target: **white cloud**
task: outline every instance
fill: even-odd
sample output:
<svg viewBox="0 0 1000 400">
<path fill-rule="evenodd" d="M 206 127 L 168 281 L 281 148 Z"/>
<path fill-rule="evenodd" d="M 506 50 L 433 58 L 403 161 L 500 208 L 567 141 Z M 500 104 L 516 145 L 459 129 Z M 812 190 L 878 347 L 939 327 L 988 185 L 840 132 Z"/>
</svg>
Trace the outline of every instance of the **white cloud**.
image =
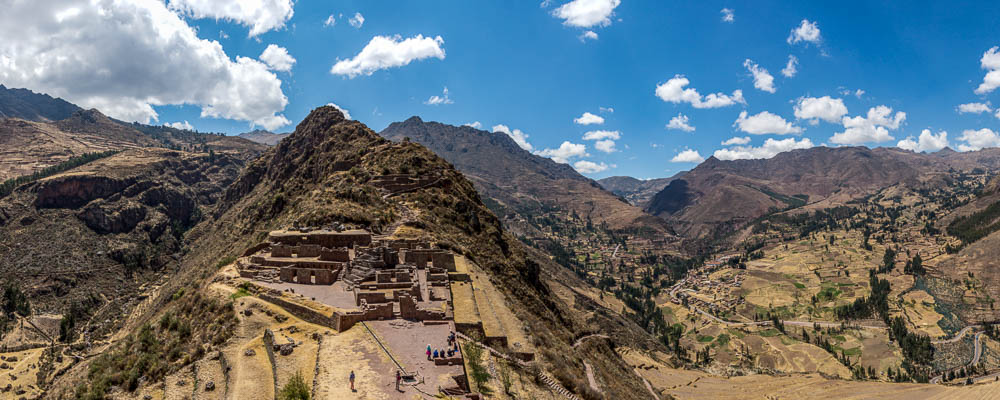
<svg viewBox="0 0 1000 400">
<path fill-rule="evenodd" d="M 1000 86 L 1000 53 L 996 45 L 985 52 L 981 59 L 981 67 L 989 72 L 984 77 L 984 81 L 975 90 L 975 94 L 983 94 L 991 92 Z"/>
<path fill-rule="evenodd" d="M 998 119 L 1000 119 L 1000 108 L 999 108 L 996 110 L 995 117 Z"/>
<path fill-rule="evenodd" d="M 453 104 L 453 102 L 449 96 L 449 91 L 447 87 L 444 87 L 442 96 L 434 95 L 429 98 L 423 103 L 429 105 Z"/>
<path fill-rule="evenodd" d="M 440 35 L 433 38 L 419 35 L 404 40 L 398 35 L 390 37 L 386 36 L 375 36 L 354 58 L 338 61 L 331 69 L 331 73 L 337 75 L 345 75 L 351 78 L 361 75 L 369 75 L 378 70 L 404 66 L 413 61 L 431 58 L 445 59 L 445 52 L 442 46 L 444 42 Z"/>
<path fill-rule="evenodd" d="M 748 133 L 757 135 L 766 134 L 777 134 L 781 135 L 788 134 L 797 134 L 802 132 L 802 128 L 798 127 L 779 116 L 766 111 L 763 111 L 755 115 L 749 116 L 746 111 L 742 111 L 733 125 L 738 127 L 742 131 Z"/>
<path fill-rule="evenodd" d="M 228 20 L 250 27 L 249 36 L 253 37 L 272 30 L 283 28 L 285 24 L 293 15 L 293 0 L 169 0 L 169 8 L 198 19 L 205 18 Z"/>
<path fill-rule="evenodd" d="M 614 113 L 614 111 L 615 111 L 613 107 L 599 107 L 600 112 L 605 113 Z"/>
<path fill-rule="evenodd" d="M 948 146 L 949 144 L 946 131 L 941 131 L 936 135 L 932 133 L 929 129 L 923 129 L 917 140 L 916 140 L 911 136 L 903 140 L 898 142 L 897 147 L 916 152 L 934 152 L 942 149 Z"/>
<path fill-rule="evenodd" d="M 589 131 L 584 134 L 583 140 L 602 140 L 607 139 L 618 140 L 621 136 L 619 131 L 597 130 L 595 131 Z"/>
<path fill-rule="evenodd" d="M 499 124 L 492 127 L 492 132 L 501 132 L 506 134 L 513 139 L 518 146 L 527 151 L 531 151 L 533 148 L 531 144 L 526 139 L 530 136 L 517 129 L 511 130 L 508 126 Z"/>
<path fill-rule="evenodd" d="M 966 142 L 965 144 L 958 144 L 958 151 L 975 151 L 990 147 L 1000 147 L 1000 135 L 990 129 L 984 128 L 977 130 L 965 130 L 959 139 Z"/>
<path fill-rule="evenodd" d="M 834 134 L 831 138 L 831 143 L 850 145 L 857 145 L 867 143 L 879 143 L 895 139 L 889 134 L 889 130 L 896 130 L 906 118 L 906 113 L 901 111 L 892 114 L 892 108 L 881 105 L 869 109 L 866 117 L 859 116 L 855 117 L 843 116 L 842 121 L 845 131 Z"/>
<path fill-rule="evenodd" d="M 798 58 L 793 55 L 789 55 L 788 60 L 785 67 L 781 71 L 782 75 L 789 78 L 794 77 L 797 73 Z"/>
<path fill-rule="evenodd" d="M 331 106 L 335 108 L 341 112 L 344 116 L 346 119 L 351 120 L 353 119 L 350 114 L 348 110 L 334 103 L 330 102 L 331 103 L 327 103 L 327 106 Z"/>
<path fill-rule="evenodd" d="M 695 163 L 700 163 L 704 161 L 704 158 L 695 150 L 687 149 L 680 152 L 669 161 L 676 163 L 680 162 Z"/>
<path fill-rule="evenodd" d="M 685 115 L 679 113 L 678 115 L 672 118 L 666 126 L 667 129 L 671 129 L 680 130 L 688 132 L 696 131 L 694 130 L 697 129 L 689 124 L 689 117 Z"/>
<path fill-rule="evenodd" d="M 615 141 L 611 140 L 601 140 L 594 143 L 594 147 L 598 150 L 607 153 L 612 153 L 616 151 L 615 145 L 616 145 Z"/>
<path fill-rule="evenodd" d="M 559 163 L 568 164 L 570 158 L 577 157 L 585 157 L 590 155 L 586 151 L 586 146 L 582 144 L 575 144 L 565 140 L 558 149 L 551 149 L 547 148 L 537 152 L 535 154 L 543 157 L 547 157 Z"/>
<path fill-rule="evenodd" d="M 96 108 L 117 119 L 147 123 L 159 117 L 153 106 L 174 105 L 192 105 L 201 107 L 201 117 L 219 118 L 248 121 L 266 129 L 275 129 L 290 123 L 281 113 L 289 101 L 281 90 L 281 81 L 262 62 L 246 57 L 230 58 L 217 41 L 200 39 L 196 31 L 177 14 L 158 1 L 115 2 L 111 1 L 78 2 L 70 0 L 36 0 L 7 4 L 0 16 L 0 81 L 12 87 L 26 87 L 60 97 L 86 108 Z M 62 14 L 60 20 L 53 19 L 51 10 L 75 8 L 76 13 Z"/>
<path fill-rule="evenodd" d="M 589 30 L 580 35 L 579 39 L 583 42 L 584 42 L 589 39 L 592 40 L 598 40 L 599 37 L 597 33 L 593 31 Z"/>
<path fill-rule="evenodd" d="M 259 58 L 262 61 L 272 70 L 286 72 L 290 71 L 293 66 L 296 62 L 295 58 L 294 58 L 288 54 L 287 49 L 270 43 Z"/>
<path fill-rule="evenodd" d="M 721 18 L 723 22 L 727 22 L 731 23 L 734 22 L 734 11 L 731 9 L 727 8 L 723 8 L 720 12 L 723 16 Z"/>
<path fill-rule="evenodd" d="M 621 4 L 621 0 L 573 0 L 553 10 L 552 15 L 563 20 L 563 24 L 565 25 L 583 28 L 589 28 L 595 26 L 605 26 L 610 25 L 611 21 L 610 17 L 614 14 L 614 9 Z"/>
<path fill-rule="evenodd" d="M 581 160 L 574 163 L 573 166 L 578 172 L 586 174 L 601 172 L 606 170 L 610 167 L 608 165 L 602 162 L 598 164 L 591 161 L 585 160 Z"/>
<path fill-rule="evenodd" d="M 481 121 L 474 121 L 474 122 L 463 124 L 463 126 L 468 126 L 476 129 L 480 129 L 482 126 L 483 125 L 479 122 Z"/>
<path fill-rule="evenodd" d="M 749 144 L 751 140 L 747 135 L 743 137 L 733 137 L 721 143 L 723 146 L 740 145 L 744 145 Z"/>
<path fill-rule="evenodd" d="M 787 39 L 787 43 L 794 44 L 801 42 L 806 42 L 815 44 L 819 44 L 821 40 L 820 30 L 815 22 L 811 22 L 806 19 L 803 19 L 800 25 L 792 30 L 790 35 Z"/>
<path fill-rule="evenodd" d="M 164 126 L 182 130 L 186 130 L 193 131 L 194 127 L 186 120 L 182 122 L 165 123 Z"/>
<path fill-rule="evenodd" d="M 841 99 L 824 96 L 819 98 L 809 97 L 803 97 L 798 99 L 794 107 L 794 114 L 796 118 L 810 120 L 815 125 L 820 120 L 832 123 L 842 122 L 841 118 L 849 112 Z"/>
<path fill-rule="evenodd" d="M 675 77 L 662 84 L 657 85 L 655 92 L 656 96 L 667 102 L 678 103 L 688 103 L 697 108 L 716 108 L 728 106 L 739 103 L 745 104 L 741 90 L 734 90 L 731 96 L 721 93 L 714 93 L 703 97 L 695 88 L 683 88 L 691 82 L 682 75 L 675 75 Z"/>
<path fill-rule="evenodd" d="M 841 92 L 840 93 L 845 96 L 850 96 L 852 95 L 859 99 L 866 93 L 863 89 L 858 89 L 853 91 L 849 89 L 843 89 L 839 91 Z"/>
<path fill-rule="evenodd" d="M 972 103 L 961 104 L 957 107 L 958 113 L 972 113 L 979 114 L 991 111 L 991 108 L 989 104 L 983 103 L 974 102 Z"/>
<path fill-rule="evenodd" d="M 754 79 L 754 88 L 771 93 L 777 92 L 774 86 L 774 78 L 766 69 L 762 68 L 751 60 L 750 59 L 746 59 L 743 65 L 752 75 Z"/>
<path fill-rule="evenodd" d="M 793 138 L 789 138 L 781 140 L 777 140 L 770 138 L 765 141 L 764 145 L 759 147 L 745 146 L 737 146 L 725 149 L 721 149 L 714 152 L 714 156 L 721 160 L 754 159 L 766 159 L 771 158 L 780 153 L 797 149 L 807 149 L 815 146 L 808 137 L 797 141 Z"/>
<path fill-rule="evenodd" d="M 332 14 L 328 16 L 328 17 L 324 22 L 324 27 L 332 27 L 336 25 L 336 16 Z"/>
<path fill-rule="evenodd" d="M 222 39 L 229 39 L 229 36 L 225 31 L 221 30 L 220 29 L 219 36 Z"/>
<path fill-rule="evenodd" d="M 361 13 L 356 11 L 355 15 L 348 20 L 349 24 L 353 27 L 359 29 L 361 28 L 365 21 L 365 19 Z"/>
<path fill-rule="evenodd" d="M 580 117 L 574 119 L 573 122 L 580 125 L 602 124 L 605 122 L 604 118 L 594 114 L 588 112 L 584 112 Z"/>
</svg>

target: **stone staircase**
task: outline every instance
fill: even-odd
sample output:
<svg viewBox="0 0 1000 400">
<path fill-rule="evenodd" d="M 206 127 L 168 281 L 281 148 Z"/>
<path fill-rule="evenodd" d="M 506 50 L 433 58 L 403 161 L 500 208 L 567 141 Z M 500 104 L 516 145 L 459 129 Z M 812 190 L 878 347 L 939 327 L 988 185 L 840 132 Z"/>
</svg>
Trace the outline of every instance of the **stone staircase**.
<svg viewBox="0 0 1000 400">
<path fill-rule="evenodd" d="M 552 391 L 570 400 L 583 400 L 565 388 L 553 377 L 547 371 L 539 370 L 539 379 L 546 384 Z M 456 332 L 457 336 L 467 341 L 471 342 L 488 351 L 491 355 L 522 366 L 528 366 L 527 362 L 514 358 L 510 357 L 503 353 L 498 351 L 459 332 Z M 495 371 L 491 371 L 495 375 Z"/>
<path fill-rule="evenodd" d="M 355 265 L 350 268 L 350 272 L 343 277 L 344 282 L 348 284 L 349 288 L 353 288 L 363 281 L 374 278 L 376 270 L 369 266 L 361 264 L 363 265 Z"/>
</svg>

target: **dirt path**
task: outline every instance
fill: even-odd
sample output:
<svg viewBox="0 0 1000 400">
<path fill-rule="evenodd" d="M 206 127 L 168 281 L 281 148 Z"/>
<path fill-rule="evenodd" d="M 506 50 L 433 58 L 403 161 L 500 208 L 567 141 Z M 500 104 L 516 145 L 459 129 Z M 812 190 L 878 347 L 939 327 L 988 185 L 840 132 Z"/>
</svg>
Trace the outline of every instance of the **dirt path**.
<svg viewBox="0 0 1000 400">
<path fill-rule="evenodd" d="M 584 361 L 585 370 L 589 385 L 593 390 L 599 393 L 603 394 L 603 392 L 598 385 L 594 375 L 592 366 L 588 362 Z"/>
<path fill-rule="evenodd" d="M 575 348 L 579 347 L 584 341 L 593 338 L 609 338 L 609 336 L 608 335 L 600 334 L 590 334 L 592 335 L 587 335 L 580 338 L 574 343 L 572 347 Z"/>
</svg>

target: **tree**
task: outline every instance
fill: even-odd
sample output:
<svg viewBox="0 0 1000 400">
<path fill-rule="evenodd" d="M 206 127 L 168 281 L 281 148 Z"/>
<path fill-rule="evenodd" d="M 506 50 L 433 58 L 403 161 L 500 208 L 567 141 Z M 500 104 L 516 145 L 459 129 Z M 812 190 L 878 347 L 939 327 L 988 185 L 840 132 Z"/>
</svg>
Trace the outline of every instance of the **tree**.
<svg viewBox="0 0 1000 400">
<path fill-rule="evenodd" d="M 281 391 L 279 397 L 282 400 L 310 400 L 310 389 L 306 384 L 302 375 L 301 372 L 296 372 L 284 386 Z"/>
<path fill-rule="evenodd" d="M 471 342 L 466 342 L 463 347 L 464 353 L 468 360 L 471 371 L 470 372 L 470 376 L 475 383 L 477 387 L 480 387 L 490 379 L 491 375 L 487 372 L 485 367 L 482 363 L 483 349 L 476 344 Z"/>
</svg>

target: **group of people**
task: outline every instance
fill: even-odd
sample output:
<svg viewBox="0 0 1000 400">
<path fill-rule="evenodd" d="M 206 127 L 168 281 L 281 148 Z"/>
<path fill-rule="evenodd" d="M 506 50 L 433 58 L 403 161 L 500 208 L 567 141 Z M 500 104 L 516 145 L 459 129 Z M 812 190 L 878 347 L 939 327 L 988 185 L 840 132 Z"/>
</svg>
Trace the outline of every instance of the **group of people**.
<svg viewBox="0 0 1000 400">
<path fill-rule="evenodd" d="M 451 332 L 447 339 L 447 349 L 433 349 L 430 344 L 427 345 L 426 350 L 427 359 L 430 360 L 438 358 L 450 358 L 459 352 L 458 343 L 455 332 Z"/>
</svg>

